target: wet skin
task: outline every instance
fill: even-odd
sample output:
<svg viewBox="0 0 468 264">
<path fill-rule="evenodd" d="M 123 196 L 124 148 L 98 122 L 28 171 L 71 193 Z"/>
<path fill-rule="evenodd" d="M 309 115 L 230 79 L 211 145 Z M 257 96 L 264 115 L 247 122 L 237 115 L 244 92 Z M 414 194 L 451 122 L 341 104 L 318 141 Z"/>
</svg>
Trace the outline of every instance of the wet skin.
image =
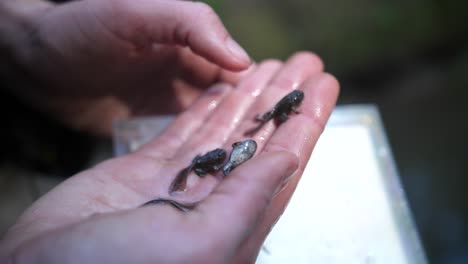
<svg viewBox="0 0 468 264">
<path fill-rule="evenodd" d="M 261 116 L 261 118 L 258 114 L 255 118 L 256 122 L 257 121 L 261 123 L 255 128 L 247 132 L 246 135 L 251 135 L 255 133 L 262 128 L 264 124 L 266 124 L 269 120 L 274 119 L 278 122 L 282 123 L 288 120 L 289 113 L 293 112 L 297 114 L 301 113 L 296 109 L 300 105 L 304 98 L 304 92 L 300 90 L 294 90 L 281 99 L 272 109 Z"/>
<path fill-rule="evenodd" d="M 221 169 L 223 165 L 227 155 L 226 151 L 222 149 L 218 148 L 214 150 L 207 153 L 202 156 L 198 155 L 193 159 L 191 164 L 180 172 L 179 173 L 172 183 L 169 189 L 169 193 L 171 193 L 184 190 L 189 173 L 193 170 L 198 176 L 202 177 L 209 173 L 216 172 Z"/>
<path fill-rule="evenodd" d="M 236 142 L 232 145 L 233 149 L 230 155 L 228 162 L 224 165 L 223 170 L 224 175 L 226 176 L 235 168 L 241 164 L 252 158 L 255 153 L 257 148 L 257 144 L 255 140 L 249 139 L 244 141 Z"/>
</svg>

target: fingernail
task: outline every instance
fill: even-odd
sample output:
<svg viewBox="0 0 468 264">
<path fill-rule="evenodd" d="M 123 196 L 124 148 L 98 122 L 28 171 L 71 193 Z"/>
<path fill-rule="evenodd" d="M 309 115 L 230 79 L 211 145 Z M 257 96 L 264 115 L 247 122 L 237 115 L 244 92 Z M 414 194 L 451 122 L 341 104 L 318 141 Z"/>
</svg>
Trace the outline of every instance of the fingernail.
<svg viewBox="0 0 468 264">
<path fill-rule="evenodd" d="M 230 86 L 226 84 L 222 83 L 218 83 L 213 85 L 206 91 L 206 94 L 215 94 L 213 95 L 221 94 L 227 92 L 230 88 Z"/>
<path fill-rule="evenodd" d="M 285 189 L 288 185 L 289 181 L 283 181 L 282 184 L 279 185 L 276 189 L 273 195 L 273 197 L 275 197 Z"/>
<path fill-rule="evenodd" d="M 296 167 L 293 171 L 282 179 L 282 184 L 284 184 L 290 181 L 290 179 L 294 176 L 295 172 L 297 169 Z"/>
<path fill-rule="evenodd" d="M 234 56 L 239 60 L 244 63 L 250 63 L 251 61 L 249 56 L 245 50 L 236 42 L 231 38 L 229 37 L 226 43 L 227 48 L 233 56 Z"/>
</svg>

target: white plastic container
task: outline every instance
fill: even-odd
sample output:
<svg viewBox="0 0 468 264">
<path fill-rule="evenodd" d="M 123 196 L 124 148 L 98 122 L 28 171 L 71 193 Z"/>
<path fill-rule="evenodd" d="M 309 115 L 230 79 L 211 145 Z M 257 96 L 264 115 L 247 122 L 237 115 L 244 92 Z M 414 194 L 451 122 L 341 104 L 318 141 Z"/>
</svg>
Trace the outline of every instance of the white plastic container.
<svg viewBox="0 0 468 264">
<path fill-rule="evenodd" d="M 257 260 L 257 264 L 296 263 L 383 263 L 396 264 L 400 263 L 423 264 L 427 262 L 401 186 L 393 159 L 377 109 L 371 105 L 338 106 L 334 111 L 323 133 L 316 146 L 302 178 L 285 212 L 267 238 Z M 161 132 L 163 128 L 169 124 L 173 117 L 172 116 L 128 120 L 117 122 L 114 127 L 115 154 L 120 155 L 134 150 Z"/>
</svg>

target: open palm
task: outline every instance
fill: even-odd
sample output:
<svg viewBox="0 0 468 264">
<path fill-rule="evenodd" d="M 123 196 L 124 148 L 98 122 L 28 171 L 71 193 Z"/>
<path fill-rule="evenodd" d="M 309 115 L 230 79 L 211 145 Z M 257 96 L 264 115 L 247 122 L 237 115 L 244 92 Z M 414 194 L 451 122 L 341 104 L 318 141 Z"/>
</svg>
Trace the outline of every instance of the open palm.
<svg viewBox="0 0 468 264">
<path fill-rule="evenodd" d="M 297 53 L 284 63 L 272 60 L 259 64 L 235 86 L 227 83 L 218 83 L 202 95 L 184 112 L 178 116 L 162 135 L 132 154 L 110 160 L 70 178 L 43 197 L 25 212 L 3 241 L 1 255 L 10 257 L 19 263 L 31 261 L 51 263 L 190 263 L 253 262 L 265 237 L 283 211 L 299 180 L 313 148 L 334 105 L 338 91 L 338 84 L 332 76 L 322 72 L 322 64 L 316 56 L 309 53 Z M 195 155 L 220 147 L 230 151 L 232 143 L 244 139 L 244 133 L 256 125 L 254 115 L 268 111 L 276 102 L 293 89 L 304 90 L 305 98 L 300 108 L 301 113 L 290 117 L 288 121 L 276 127 L 271 121 L 253 136 L 259 145 L 255 157 L 237 168 L 223 181 L 218 175 L 211 175 L 201 178 L 193 174 L 189 176 L 187 190 L 174 196 L 168 195 L 168 188 L 178 172 L 189 163 Z M 143 203 L 159 197 L 169 198 L 182 202 L 200 202 L 193 210 L 185 213 L 166 205 L 140 207 Z"/>
</svg>

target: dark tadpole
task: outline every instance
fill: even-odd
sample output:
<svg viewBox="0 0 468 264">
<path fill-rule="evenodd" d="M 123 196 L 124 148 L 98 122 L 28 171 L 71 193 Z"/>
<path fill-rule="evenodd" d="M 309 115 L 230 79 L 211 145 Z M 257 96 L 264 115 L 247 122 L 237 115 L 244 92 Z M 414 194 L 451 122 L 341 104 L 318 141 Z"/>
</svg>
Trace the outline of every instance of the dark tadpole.
<svg viewBox="0 0 468 264">
<path fill-rule="evenodd" d="M 265 113 L 261 116 L 257 114 L 255 118 L 256 121 L 259 122 L 259 125 L 250 130 L 245 133 L 245 135 L 249 136 L 254 134 L 260 130 L 269 120 L 273 119 L 279 124 L 280 124 L 288 120 L 289 113 L 293 112 L 299 114 L 297 108 L 302 102 L 304 98 L 304 92 L 300 90 L 295 90 L 285 96 L 270 110 Z"/>
<path fill-rule="evenodd" d="M 187 212 L 195 208 L 196 204 L 182 204 L 176 201 L 168 199 L 160 198 L 145 202 L 141 207 L 147 206 L 150 205 L 155 205 L 168 204 L 181 211 L 186 212 Z"/>
<path fill-rule="evenodd" d="M 194 158 L 189 166 L 184 169 L 180 171 L 169 187 L 169 194 L 180 191 L 184 191 L 186 187 L 187 178 L 191 171 L 194 171 L 196 175 L 200 177 L 204 177 L 207 173 L 213 173 L 219 171 L 222 167 L 226 158 L 227 154 L 225 150 L 220 148 L 218 148 L 208 152 L 202 156 L 198 155 Z"/>
</svg>

